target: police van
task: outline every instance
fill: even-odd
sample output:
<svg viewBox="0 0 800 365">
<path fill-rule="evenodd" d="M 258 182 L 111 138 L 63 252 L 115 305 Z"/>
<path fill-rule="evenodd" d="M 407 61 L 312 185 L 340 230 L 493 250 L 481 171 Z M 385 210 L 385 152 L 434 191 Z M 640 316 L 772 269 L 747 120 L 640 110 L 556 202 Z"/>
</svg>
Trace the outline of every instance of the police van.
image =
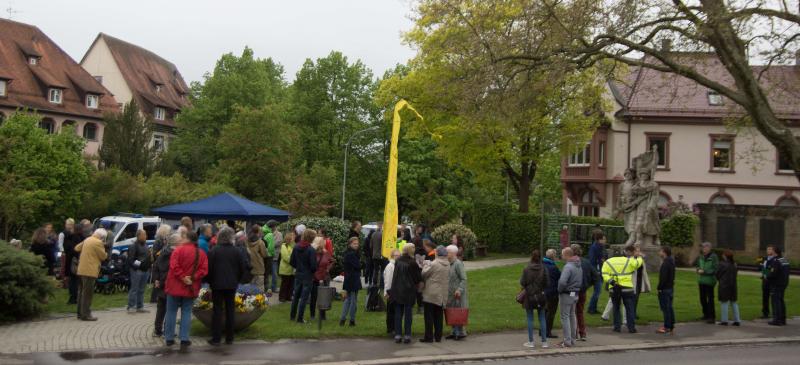
<svg viewBox="0 0 800 365">
<path fill-rule="evenodd" d="M 108 232 L 108 240 L 113 243 L 113 248 L 122 252 L 127 251 L 131 244 L 135 243 L 137 231 L 142 228 L 147 234 L 147 242 L 148 246 L 152 245 L 155 239 L 156 232 L 162 223 L 162 219 L 157 216 L 145 216 L 141 214 L 127 213 L 118 213 L 118 214 L 97 219 L 94 224 L 94 228 L 106 228 Z"/>
</svg>

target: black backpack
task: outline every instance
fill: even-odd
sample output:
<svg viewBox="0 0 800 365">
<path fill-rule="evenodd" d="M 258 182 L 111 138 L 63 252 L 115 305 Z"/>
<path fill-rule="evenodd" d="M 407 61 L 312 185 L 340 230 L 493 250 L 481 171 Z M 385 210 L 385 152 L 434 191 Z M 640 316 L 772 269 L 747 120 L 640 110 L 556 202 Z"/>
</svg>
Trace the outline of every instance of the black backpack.
<svg viewBox="0 0 800 365">
<path fill-rule="evenodd" d="M 366 308 L 366 312 L 381 312 L 385 311 L 386 307 L 381 294 L 377 287 L 368 289 L 368 294 Z"/>
</svg>

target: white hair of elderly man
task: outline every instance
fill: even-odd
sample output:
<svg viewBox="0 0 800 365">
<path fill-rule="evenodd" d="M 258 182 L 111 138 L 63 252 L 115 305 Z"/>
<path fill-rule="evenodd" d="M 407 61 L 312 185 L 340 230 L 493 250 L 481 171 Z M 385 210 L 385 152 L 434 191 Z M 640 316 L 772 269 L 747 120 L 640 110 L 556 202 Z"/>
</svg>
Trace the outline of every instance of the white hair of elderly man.
<svg viewBox="0 0 800 365">
<path fill-rule="evenodd" d="M 94 231 L 93 236 L 102 240 L 105 240 L 108 234 L 107 230 L 103 228 L 99 228 Z"/>
</svg>

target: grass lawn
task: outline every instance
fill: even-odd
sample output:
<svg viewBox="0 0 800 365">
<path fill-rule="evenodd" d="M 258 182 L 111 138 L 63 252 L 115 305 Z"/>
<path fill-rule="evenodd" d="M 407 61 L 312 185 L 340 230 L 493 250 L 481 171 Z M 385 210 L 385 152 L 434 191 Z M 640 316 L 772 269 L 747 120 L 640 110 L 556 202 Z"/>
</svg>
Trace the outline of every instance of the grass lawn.
<svg viewBox="0 0 800 365">
<path fill-rule="evenodd" d="M 518 281 L 524 265 L 515 265 L 468 272 L 470 315 L 470 323 L 467 329 L 469 333 L 492 332 L 506 330 L 522 330 L 526 327 L 524 310 L 514 300 L 519 288 Z M 286 304 L 271 307 L 258 321 L 238 335 L 245 338 L 272 340 L 286 338 L 323 338 L 385 336 L 385 314 L 363 311 L 364 291 L 359 294 L 359 305 L 356 328 L 338 327 L 338 316 L 343 302 L 335 301 L 321 332 L 317 330 L 316 322 L 303 325 L 289 321 L 290 306 Z M 695 273 L 678 271 L 676 277 L 675 311 L 678 322 L 692 321 L 701 316 Z M 743 321 L 760 317 L 761 301 L 761 290 L 759 277 L 740 275 L 739 280 L 739 304 Z M 662 320 L 656 293 L 641 295 L 639 306 L 640 323 L 657 322 Z M 800 280 L 792 280 L 786 296 L 788 315 L 800 315 L 800 308 L 796 305 L 800 300 Z M 413 332 L 419 335 L 423 333 L 423 316 L 414 315 Z M 600 315 L 587 315 L 587 325 L 592 326 L 610 325 L 600 319 Z M 193 334 L 208 335 L 208 331 L 196 320 L 193 326 Z M 607 300 L 607 293 L 603 292 L 600 298 L 599 310 L 603 309 Z M 651 274 L 650 279 L 654 289 L 658 281 L 657 274 Z M 560 326 L 557 314 L 556 327 Z"/>
<path fill-rule="evenodd" d="M 477 261 L 496 260 L 501 259 L 520 258 L 524 258 L 529 257 L 529 255 L 516 253 L 493 253 L 489 252 L 487 256 L 482 257 L 476 256 L 468 261 Z"/>
<path fill-rule="evenodd" d="M 114 308 L 126 307 L 128 298 L 127 292 L 117 292 L 117 293 L 106 295 L 107 294 L 94 293 L 92 303 L 92 310 L 100 310 Z M 69 295 L 67 289 L 57 288 L 54 293 L 54 297 L 49 298 L 45 313 L 50 314 L 76 313 L 77 307 L 75 304 L 67 305 Z M 146 303 L 149 302 L 150 294 L 150 289 L 148 286 L 144 297 Z"/>
</svg>

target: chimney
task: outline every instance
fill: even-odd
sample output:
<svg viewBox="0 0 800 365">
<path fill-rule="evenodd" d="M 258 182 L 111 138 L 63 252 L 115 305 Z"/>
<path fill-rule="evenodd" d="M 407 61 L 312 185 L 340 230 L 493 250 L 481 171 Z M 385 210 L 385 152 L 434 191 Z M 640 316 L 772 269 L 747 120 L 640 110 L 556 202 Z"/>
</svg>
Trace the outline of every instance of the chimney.
<svg viewBox="0 0 800 365">
<path fill-rule="evenodd" d="M 663 38 L 665 39 L 661 39 L 661 51 L 664 52 L 671 52 L 672 50 L 672 43 L 671 39 L 667 38 Z"/>
</svg>

